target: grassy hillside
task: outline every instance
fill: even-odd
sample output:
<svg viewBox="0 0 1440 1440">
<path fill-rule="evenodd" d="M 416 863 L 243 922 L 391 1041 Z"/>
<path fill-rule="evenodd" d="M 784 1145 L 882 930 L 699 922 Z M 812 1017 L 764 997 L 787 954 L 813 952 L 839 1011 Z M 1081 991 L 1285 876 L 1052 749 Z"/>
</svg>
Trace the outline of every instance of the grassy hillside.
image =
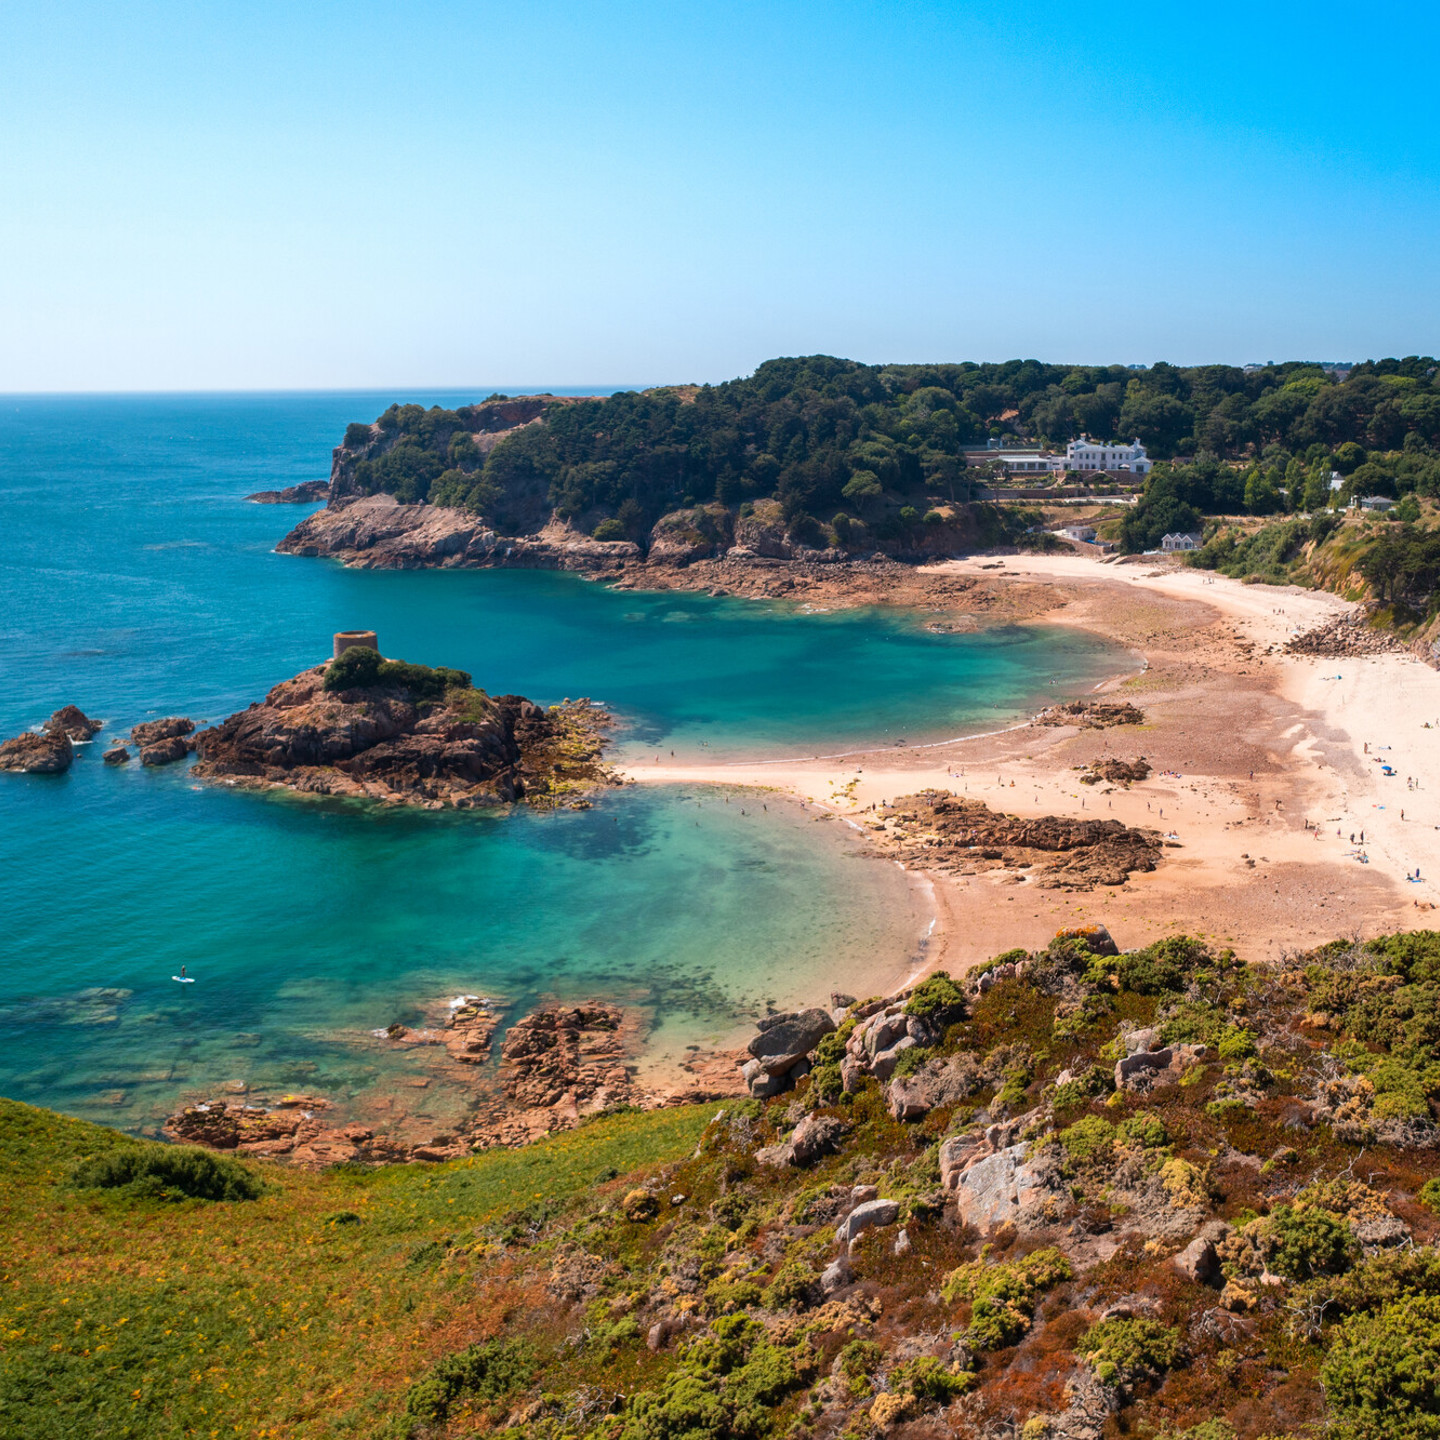
<svg viewBox="0 0 1440 1440">
<path fill-rule="evenodd" d="M 713 1109 L 681 1109 L 613 1117 L 521 1151 L 497 1151 L 450 1165 L 309 1174 L 271 1166 L 247 1166 L 269 1184 L 258 1201 L 223 1203 L 68 1188 L 65 1177 L 86 1157 L 140 1147 L 114 1132 L 5 1100 L 0 1103 L 0 1434 L 20 1440 L 231 1435 L 326 1437 L 401 1434 L 405 1391 L 439 1356 L 500 1325 L 503 1317 L 472 1283 L 488 1252 L 597 1191 L 618 1172 L 640 1171 L 691 1151 Z"/>
<path fill-rule="evenodd" d="M 1041 952 L 1002 955 L 962 991 L 942 976 L 922 985 L 897 1018 L 923 1032 L 884 1081 L 853 1062 L 869 1006 L 819 1043 L 810 1077 L 774 1101 L 607 1117 L 531 1148 L 437 1166 L 309 1174 L 245 1166 L 267 1189 L 255 1199 L 174 1199 L 174 1189 L 236 1182 L 236 1163 L 152 1146 L 16 1104 L 0 1108 L 0 1224 L 4 1239 L 0 1435 L 31 1436 L 501 1436 L 516 1440 L 743 1440 L 1112 1435 L 1221 1440 L 1328 1433 L 1340 1440 L 1425 1440 L 1440 1431 L 1440 932 L 1334 944 L 1270 969 L 1180 936 L 1116 956 L 1095 932 L 1068 932 Z M 847 1248 L 835 1235 L 872 1193 L 892 1205 Z M 792 1156 L 803 1125 L 827 1138 L 813 1153 Z"/>
</svg>

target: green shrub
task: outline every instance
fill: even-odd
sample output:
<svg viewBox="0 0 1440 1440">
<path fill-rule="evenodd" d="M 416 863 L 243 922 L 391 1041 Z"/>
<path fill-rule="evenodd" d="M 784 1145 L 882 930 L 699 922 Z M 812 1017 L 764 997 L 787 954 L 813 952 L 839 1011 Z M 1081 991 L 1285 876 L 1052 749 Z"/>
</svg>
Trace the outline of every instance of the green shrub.
<svg viewBox="0 0 1440 1440">
<path fill-rule="evenodd" d="M 727 1315 L 743 1311 L 761 1302 L 762 1288 L 758 1283 L 748 1280 L 717 1280 L 706 1288 L 704 1295 L 707 1308 L 711 1314 Z"/>
<path fill-rule="evenodd" d="M 903 1078 L 921 1069 L 933 1056 L 933 1048 L 917 1045 L 904 1050 L 897 1059 L 892 1074 L 892 1078 Z"/>
<path fill-rule="evenodd" d="M 377 651 L 363 646 L 352 646 L 326 668 L 323 687 L 327 692 L 369 688 L 394 688 L 407 690 L 414 699 L 440 700 L 452 689 L 471 689 L 472 677 L 466 672 L 448 667 L 429 667 L 404 661 L 383 659 Z"/>
<path fill-rule="evenodd" d="M 1179 1331 L 1146 1318 L 1124 1319 L 1117 1318 L 1102 1321 L 1091 1327 L 1076 1345 L 1076 1353 L 1088 1358 L 1102 1380 L 1108 1381 L 1146 1373 L 1163 1373 L 1178 1364 L 1182 1351 Z"/>
<path fill-rule="evenodd" d="M 774 1407 L 802 1383 L 808 1365 L 767 1338 L 764 1327 L 742 1315 L 733 1315 L 715 1322 L 710 1333 L 692 1342 L 681 1354 L 680 1363 L 656 1388 L 637 1392 L 629 1401 L 616 1440 L 760 1440 L 771 1433 Z"/>
<path fill-rule="evenodd" d="M 608 518 L 599 522 L 592 532 L 592 538 L 603 542 L 624 540 L 626 536 L 625 528 L 616 518 Z"/>
<path fill-rule="evenodd" d="M 1413 1296 L 1388 1305 L 1376 1315 L 1363 1314 L 1350 1317 L 1337 1326 L 1320 1372 L 1330 1410 L 1336 1440 L 1433 1440 L 1440 1435 L 1440 1296 Z"/>
<path fill-rule="evenodd" d="M 937 971 L 918 984 L 904 1007 L 905 1015 L 923 1019 L 934 1019 L 944 1025 L 964 1017 L 966 1004 L 964 992 L 945 971 Z"/>
<path fill-rule="evenodd" d="M 922 1356 L 899 1365 L 889 1378 L 890 1389 L 897 1394 L 909 1394 L 918 1400 L 941 1404 L 946 1404 L 964 1394 L 973 1386 L 976 1378 L 973 1372 L 951 1370 L 935 1357 Z"/>
<path fill-rule="evenodd" d="M 1418 1202 L 1433 1213 L 1440 1214 L 1440 1176 L 1426 1181 L 1418 1193 L 1417 1198 Z"/>
<path fill-rule="evenodd" d="M 1263 1242 L 1268 1253 L 1267 1262 L 1271 1270 L 1289 1279 L 1303 1281 L 1317 1276 L 1338 1274 L 1349 1268 L 1359 1248 L 1348 1223 L 1328 1211 L 1315 1207 L 1295 1208 L 1281 1204 L 1262 1226 Z"/>
<path fill-rule="evenodd" d="M 1217 1049 L 1220 1060 L 1237 1062 L 1253 1058 L 1259 1053 L 1253 1035 L 1245 1028 L 1232 1025 L 1226 1028 L 1218 1040 Z"/>
<path fill-rule="evenodd" d="M 1143 995 L 1158 995 L 1183 992 L 1194 971 L 1210 956 L 1203 943 L 1184 936 L 1174 936 L 1158 941 L 1142 950 L 1125 953 L 1117 957 L 1096 957 L 1087 968 L 1086 978 L 1089 983 L 1102 983 L 1112 974 L 1118 978 L 1121 989 Z"/>
<path fill-rule="evenodd" d="M 524 1342 L 491 1340 L 442 1359 L 427 1374 L 409 1388 L 405 1402 L 406 1413 L 416 1419 L 436 1424 L 444 1423 L 455 1405 L 464 1398 L 486 1402 L 497 1400 L 528 1384 L 534 1372 L 532 1352 Z"/>
<path fill-rule="evenodd" d="M 854 1340 L 846 1344 L 839 1353 L 837 1360 L 841 1372 L 849 1382 L 849 1389 L 853 1395 L 863 1394 L 868 1388 L 868 1377 L 874 1373 L 884 1359 L 884 1352 L 880 1346 L 872 1341 Z"/>
<path fill-rule="evenodd" d="M 818 1274 L 812 1267 L 801 1262 L 794 1261 L 784 1264 L 770 1284 L 762 1291 L 761 1300 L 766 1308 L 774 1310 L 803 1308 L 811 1299 L 816 1289 Z"/>
<path fill-rule="evenodd" d="M 1015 1261 L 996 1264 L 987 1263 L 988 1246 L 977 1260 L 961 1266 L 947 1277 L 941 1290 L 944 1301 L 973 1300 L 970 1327 L 965 1338 L 978 1350 L 997 1350 L 1018 1342 L 1029 1329 L 1034 1307 L 1040 1295 L 1074 1275 L 1068 1260 L 1054 1247 L 1041 1248 Z"/>
<path fill-rule="evenodd" d="M 976 1350 L 984 1352 L 1006 1348 L 1019 1342 L 1029 1330 L 1032 1316 L 1013 1302 L 996 1298 L 982 1298 L 974 1302 L 970 1325 L 965 1334 L 966 1341 Z"/>
<path fill-rule="evenodd" d="M 255 1200 L 264 1193 L 264 1183 L 235 1159 L 215 1155 L 198 1147 L 143 1143 L 119 1147 L 80 1163 L 70 1172 L 69 1183 L 73 1188 L 114 1190 L 136 1198 L 163 1200 L 193 1199 L 230 1202 Z"/>
<path fill-rule="evenodd" d="M 1142 1111 L 1122 1122 L 1118 1127 L 1119 1138 L 1126 1143 L 1149 1149 L 1162 1147 L 1170 1143 L 1170 1136 L 1161 1118 L 1149 1112 Z"/>
<path fill-rule="evenodd" d="M 1083 1167 L 1101 1162 L 1109 1157 L 1117 1136 L 1116 1128 L 1101 1116 L 1087 1115 L 1060 1132 L 1057 1138 L 1070 1163 Z"/>
</svg>

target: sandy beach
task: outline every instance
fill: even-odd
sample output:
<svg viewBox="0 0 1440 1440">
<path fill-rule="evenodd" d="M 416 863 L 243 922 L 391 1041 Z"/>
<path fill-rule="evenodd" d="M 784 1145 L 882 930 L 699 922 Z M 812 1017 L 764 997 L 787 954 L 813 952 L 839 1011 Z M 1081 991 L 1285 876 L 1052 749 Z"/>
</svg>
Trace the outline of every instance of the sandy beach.
<svg viewBox="0 0 1440 1440">
<path fill-rule="evenodd" d="M 1286 641 L 1353 607 L 1328 593 L 1245 584 L 1173 564 L 1118 564 L 1072 555 L 945 561 L 923 573 L 1052 588 L 1057 604 L 1035 620 L 1075 625 L 1106 636 L 1136 653 L 1135 672 L 1102 685 L 1102 693 L 1140 706 L 1145 723 L 1102 730 L 1030 726 L 926 747 L 892 747 L 830 759 L 799 758 L 711 764 L 632 763 L 626 775 L 639 783 L 705 783 L 776 792 L 804 805 L 819 823 L 847 823 L 865 831 L 874 805 L 926 788 L 949 789 L 1019 817 L 1054 815 L 1109 819 L 1159 829 L 1174 839 L 1157 871 L 1079 894 L 1044 888 L 1022 872 L 959 876 L 933 872 L 937 922 L 927 959 L 956 971 L 1014 945 L 1041 946 L 1061 927 L 1100 921 L 1128 948 L 1174 932 L 1204 934 L 1251 959 L 1271 959 L 1333 939 L 1427 926 L 1440 891 L 1440 674 L 1409 654 L 1337 659 L 1283 654 Z M 1106 756 L 1147 758 L 1155 773 L 1131 786 L 1078 784 L 1077 768 Z"/>
</svg>

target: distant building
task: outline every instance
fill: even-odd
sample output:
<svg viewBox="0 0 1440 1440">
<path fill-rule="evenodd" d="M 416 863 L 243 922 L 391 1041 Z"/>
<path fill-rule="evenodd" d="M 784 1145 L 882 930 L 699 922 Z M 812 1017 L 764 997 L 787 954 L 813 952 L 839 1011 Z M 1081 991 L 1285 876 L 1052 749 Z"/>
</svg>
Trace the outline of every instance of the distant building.
<svg viewBox="0 0 1440 1440">
<path fill-rule="evenodd" d="M 1059 530 L 1060 535 L 1073 541 L 1089 543 L 1094 541 L 1097 533 L 1093 526 L 1081 525 L 1077 524 L 1065 527 Z"/>
<path fill-rule="evenodd" d="M 1195 533 L 1177 533 L 1165 535 L 1162 539 L 1161 549 L 1162 553 L 1172 553 L 1197 550 L 1202 546 L 1202 535 Z"/>
<path fill-rule="evenodd" d="M 1362 510 L 1371 511 L 1386 512 L 1396 503 L 1392 498 L 1380 496 L 1369 496 L 1359 500 L 1359 505 Z"/>
<path fill-rule="evenodd" d="M 1137 439 L 1127 445 L 1097 443 L 1082 435 L 1081 439 L 1069 442 L 1064 459 L 1065 468 L 1080 471 L 1127 471 L 1142 475 L 1149 473 L 1153 463 L 1148 458 L 1144 445 Z"/>
<path fill-rule="evenodd" d="M 1053 474 L 1064 470 L 1065 465 L 1062 457 L 1048 452 L 1037 446 L 1002 446 L 993 441 L 985 447 L 963 447 L 967 465 L 977 466 L 992 463 L 1003 466 L 1009 474 Z"/>
</svg>

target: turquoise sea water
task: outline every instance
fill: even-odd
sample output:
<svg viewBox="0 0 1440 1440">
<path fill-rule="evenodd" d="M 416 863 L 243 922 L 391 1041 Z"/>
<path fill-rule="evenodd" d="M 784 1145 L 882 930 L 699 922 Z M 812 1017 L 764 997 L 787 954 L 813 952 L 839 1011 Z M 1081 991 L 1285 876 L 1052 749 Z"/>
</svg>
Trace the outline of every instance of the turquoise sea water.
<svg viewBox="0 0 1440 1440">
<path fill-rule="evenodd" d="M 361 1100 L 407 1072 L 369 1033 L 449 992 L 499 993 L 520 1009 L 540 995 L 614 994 L 648 1002 L 669 1044 L 723 1034 L 743 1008 L 840 989 L 915 955 L 926 916 L 894 867 L 859 859 L 838 826 L 707 790 L 625 790 L 583 813 L 435 816 L 198 787 L 183 768 L 105 770 L 94 745 L 64 777 L 0 777 L 0 1093 L 143 1129 L 188 1093 L 231 1080 Z M 793 606 L 686 595 L 613 592 L 570 576 L 520 572 L 368 572 L 272 554 L 274 543 L 307 509 L 245 504 L 245 493 L 327 475 L 330 449 L 348 420 L 373 416 L 394 396 L 0 397 L 0 733 L 16 734 L 67 701 L 108 722 L 106 737 L 157 713 L 216 720 L 325 654 L 334 629 L 375 627 L 387 654 L 470 669 L 480 685 L 545 701 L 588 693 L 622 716 L 624 750 L 686 757 L 823 752 L 995 728 L 1042 696 L 1078 691 L 1121 662 L 1101 645 L 1069 631 L 1001 630 L 978 636 L 930 635 L 919 620 L 877 611 L 810 615 Z M 169 979 L 185 963 L 198 983 L 180 988 Z"/>
</svg>

